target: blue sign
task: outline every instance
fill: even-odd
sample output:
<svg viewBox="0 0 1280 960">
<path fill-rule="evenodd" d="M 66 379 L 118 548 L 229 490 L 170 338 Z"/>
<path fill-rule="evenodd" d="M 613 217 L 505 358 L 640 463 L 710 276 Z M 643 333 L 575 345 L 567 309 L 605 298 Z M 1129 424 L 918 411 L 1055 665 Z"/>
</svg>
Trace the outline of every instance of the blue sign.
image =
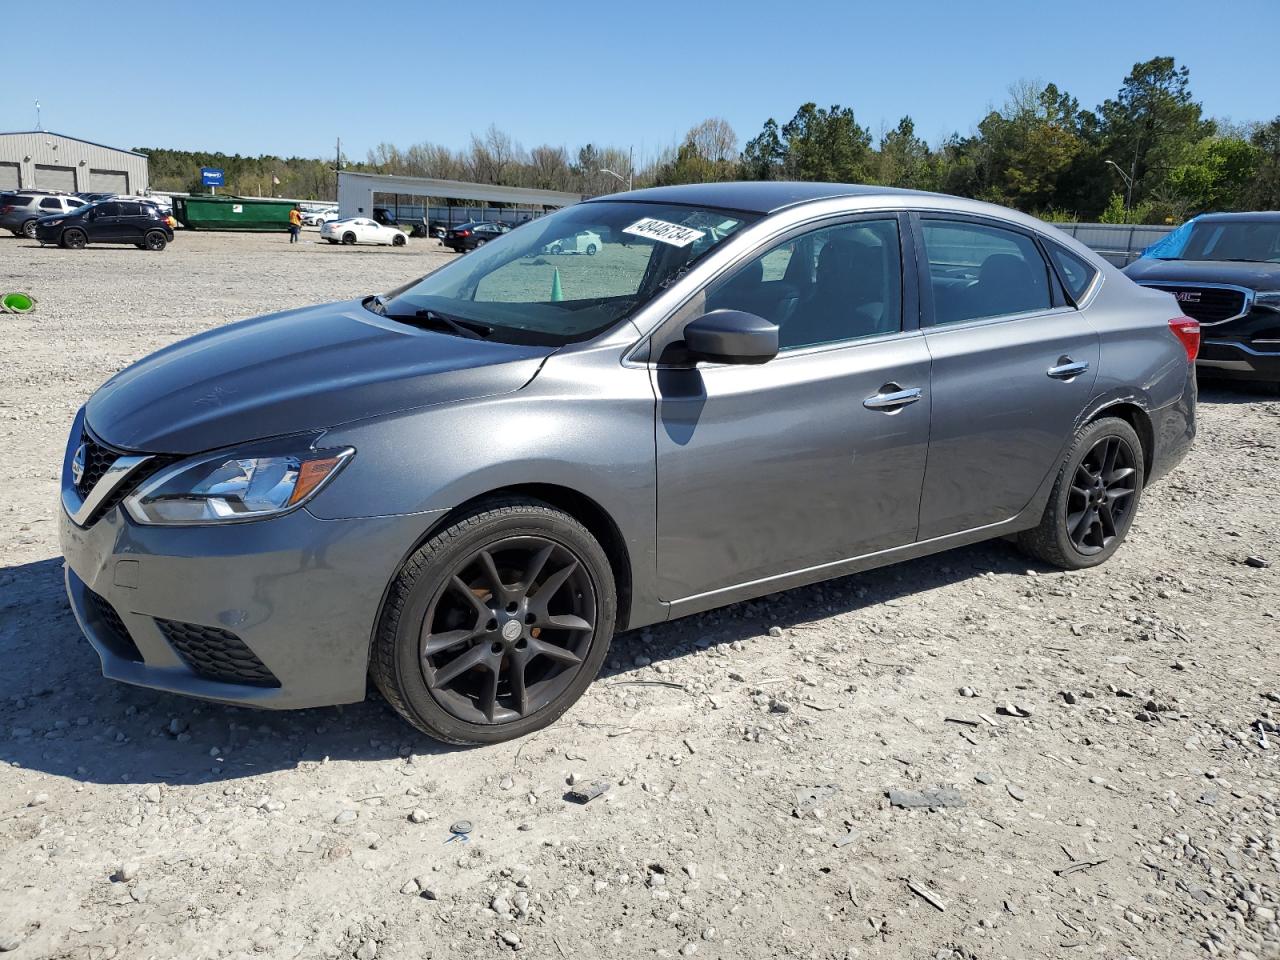
<svg viewBox="0 0 1280 960">
<path fill-rule="evenodd" d="M 201 168 L 202 184 L 206 186 L 222 186 L 224 183 L 224 170 L 220 168 L 207 168 Z"/>
</svg>

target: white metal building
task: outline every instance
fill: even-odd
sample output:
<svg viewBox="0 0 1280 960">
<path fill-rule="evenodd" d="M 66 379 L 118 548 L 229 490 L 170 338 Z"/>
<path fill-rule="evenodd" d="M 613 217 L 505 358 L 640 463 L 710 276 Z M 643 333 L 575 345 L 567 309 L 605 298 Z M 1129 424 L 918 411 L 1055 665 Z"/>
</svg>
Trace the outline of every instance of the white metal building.
<svg viewBox="0 0 1280 960">
<path fill-rule="evenodd" d="M 0 190 L 33 189 L 73 192 L 107 192 L 121 194 L 143 194 L 149 188 L 148 160 L 145 155 L 45 131 L 0 133 Z"/>
<path fill-rule="evenodd" d="M 410 198 L 427 198 L 563 208 L 583 200 L 581 195 L 548 190 L 480 184 L 449 180 L 348 172 L 338 174 L 338 204 L 341 217 L 371 216 L 373 212 L 375 193 Z"/>
</svg>

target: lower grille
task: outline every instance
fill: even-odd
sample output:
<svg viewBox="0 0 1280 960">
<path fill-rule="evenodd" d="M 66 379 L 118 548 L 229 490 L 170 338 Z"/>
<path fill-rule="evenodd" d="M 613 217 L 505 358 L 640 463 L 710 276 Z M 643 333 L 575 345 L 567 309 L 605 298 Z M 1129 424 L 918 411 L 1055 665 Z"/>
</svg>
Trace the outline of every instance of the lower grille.
<svg viewBox="0 0 1280 960">
<path fill-rule="evenodd" d="M 1229 287 L 1215 287 L 1160 283 L 1144 284 L 1168 292 L 1174 295 L 1185 314 L 1205 324 L 1219 323 L 1243 315 L 1246 311 L 1248 296 L 1244 289 Z"/>
<path fill-rule="evenodd" d="M 164 636 L 190 669 L 204 678 L 221 682 L 266 687 L 280 687 L 280 682 L 242 640 L 230 632 L 219 628 L 156 618 L 156 623 Z"/>
<path fill-rule="evenodd" d="M 105 598 L 86 588 L 87 599 L 91 614 L 98 623 L 97 637 L 116 656 L 134 662 L 142 662 L 143 658 L 124 623 L 117 612 Z"/>
</svg>

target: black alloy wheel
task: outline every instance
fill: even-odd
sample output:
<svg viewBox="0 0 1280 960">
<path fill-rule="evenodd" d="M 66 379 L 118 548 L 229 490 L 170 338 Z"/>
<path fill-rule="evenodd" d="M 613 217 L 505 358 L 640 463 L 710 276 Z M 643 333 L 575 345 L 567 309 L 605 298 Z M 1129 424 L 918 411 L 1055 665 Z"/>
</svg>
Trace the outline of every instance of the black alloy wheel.
<svg viewBox="0 0 1280 960">
<path fill-rule="evenodd" d="M 567 689 L 582 666 L 596 629 L 596 600 L 593 584 L 581 560 L 565 545 L 538 535 L 506 538 L 476 551 L 459 565 L 429 607 L 422 627 L 420 650 L 424 680 L 434 699 L 450 714 L 468 723 L 504 723 L 526 717 L 548 706 Z"/>
<path fill-rule="evenodd" d="M 1096 566 L 1106 561 L 1122 545 L 1138 511 L 1145 478 L 1145 450 L 1132 424 L 1118 417 L 1100 417 L 1079 429 L 1060 469 L 1038 525 L 1018 533 L 1018 544 L 1025 552 L 1057 568 L 1077 570 Z"/>
<path fill-rule="evenodd" d="M 1066 524 L 1071 543 L 1082 555 L 1091 556 L 1104 551 L 1128 526 L 1137 490 L 1138 472 L 1135 454 L 1123 437 L 1107 436 L 1099 440 L 1078 464 L 1068 492 Z"/>
<path fill-rule="evenodd" d="M 354 245 L 356 242 L 355 234 L 351 232 L 346 232 L 342 238 L 342 243 L 348 245 Z"/>
<path fill-rule="evenodd" d="M 62 245 L 67 248 L 74 249 L 81 249 L 85 247 L 87 242 L 87 237 L 84 231 L 78 228 L 71 228 L 64 232 L 62 238 Z"/>
<path fill-rule="evenodd" d="M 370 657 L 370 676 L 387 701 L 406 721 L 435 738 L 455 744 L 495 743 L 526 735 L 553 723 L 581 697 L 598 673 L 606 657 L 618 615 L 618 596 L 610 559 L 595 536 L 576 517 L 537 499 L 505 498 L 479 502 L 433 533 L 404 563 L 389 587 Z"/>
<path fill-rule="evenodd" d="M 165 236 L 162 232 L 153 230 L 147 233 L 144 238 L 144 243 L 147 250 L 154 251 L 163 251 L 167 244 L 167 240 Z"/>
</svg>

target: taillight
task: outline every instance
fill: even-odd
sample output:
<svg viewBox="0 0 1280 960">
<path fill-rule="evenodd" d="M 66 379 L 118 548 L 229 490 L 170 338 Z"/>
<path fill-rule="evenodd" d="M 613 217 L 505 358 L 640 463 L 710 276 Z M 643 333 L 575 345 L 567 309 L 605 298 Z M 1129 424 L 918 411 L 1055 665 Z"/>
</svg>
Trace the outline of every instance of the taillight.
<svg viewBox="0 0 1280 960">
<path fill-rule="evenodd" d="M 457 236 L 462 237 L 466 237 L 471 235 L 471 230 L 462 230 L 457 232 Z"/>
<path fill-rule="evenodd" d="M 1184 316 L 1168 320 L 1170 330 L 1181 343 L 1186 351 L 1188 362 L 1195 362 L 1200 346 L 1200 324 L 1197 320 Z"/>
<path fill-rule="evenodd" d="M 0 208 L 0 214 L 7 214 L 13 211 L 14 207 L 13 205 L 6 205 Z"/>
</svg>

